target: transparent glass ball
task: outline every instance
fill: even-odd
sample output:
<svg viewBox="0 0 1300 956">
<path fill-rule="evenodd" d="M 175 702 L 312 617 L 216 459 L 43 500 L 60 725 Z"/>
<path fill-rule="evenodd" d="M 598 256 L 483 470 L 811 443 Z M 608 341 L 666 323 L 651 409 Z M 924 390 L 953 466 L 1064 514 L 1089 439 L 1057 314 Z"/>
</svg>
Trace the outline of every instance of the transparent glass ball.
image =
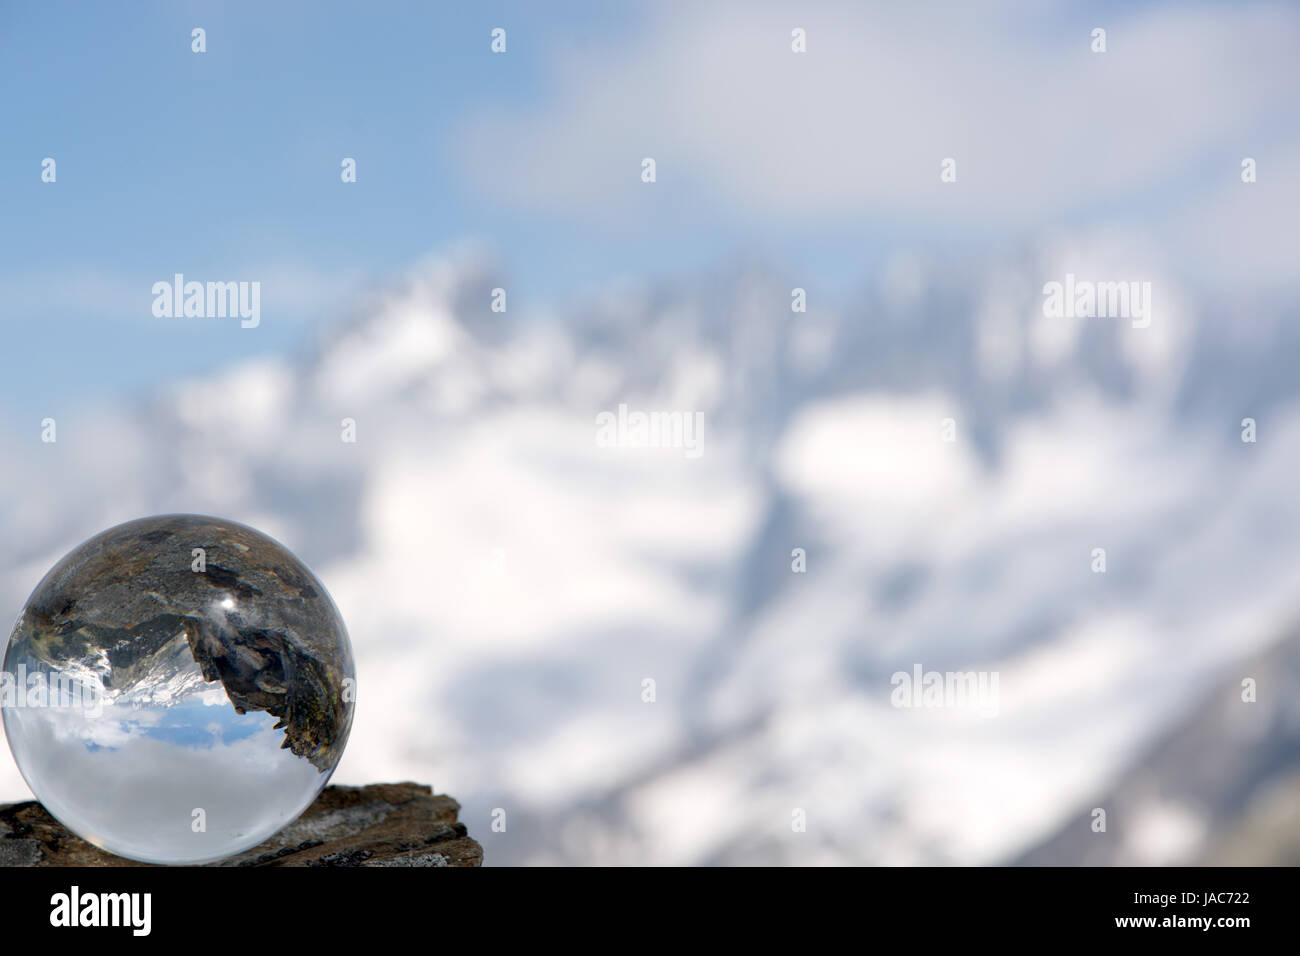
<svg viewBox="0 0 1300 956">
<path fill-rule="evenodd" d="M 6 734 L 19 770 L 42 805 L 74 833 L 111 853 L 141 861 L 177 864 L 216 861 L 259 844 L 296 818 L 322 790 L 341 757 L 352 722 L 355 680 L 350 642 L 338 610 L 317 577 L 285 547 L 254 529 L 232 521 L 195 515 L 166 515 L 127 522 L 93 537 L 59 561 L 34 590 L 14 627 L 4 657 L 0 696 Z"/>
</svg>

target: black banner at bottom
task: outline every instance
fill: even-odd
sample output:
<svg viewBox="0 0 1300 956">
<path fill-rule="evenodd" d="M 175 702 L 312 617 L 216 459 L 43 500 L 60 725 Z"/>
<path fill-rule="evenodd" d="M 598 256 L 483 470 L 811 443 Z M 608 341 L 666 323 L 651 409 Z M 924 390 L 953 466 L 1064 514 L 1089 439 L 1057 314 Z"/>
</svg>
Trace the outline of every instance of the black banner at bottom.
<svg viewBox="0 0 1300 956">
<path fill-rule="evenodd" d="M 687 932 L 697 940 L 719 933 L 733 944 L 750 938 L 774 946 L 782 936 L 807 943 L 821 936 L 961 943 L 1125 938 L 1144 943 L 1205 939 L 1221 946 L 1278 934 L 1292 921 L 1293 869 L 1036 869 L 1022 868 L 594 870 L 483 869 L 473 870 L 330 868 L 123 868 L 0 868 L 6 904 L 5 937 L 10 944 L 35 935 L 80 942 L 116 940 L 128 946 L 163 940 L 309 945 L 375 940 L 391 932 L 449 942 L 463 934 L 484 944 L 522 932 L 555 942 L 611 945 L 621 934 Z"/>
</svg>

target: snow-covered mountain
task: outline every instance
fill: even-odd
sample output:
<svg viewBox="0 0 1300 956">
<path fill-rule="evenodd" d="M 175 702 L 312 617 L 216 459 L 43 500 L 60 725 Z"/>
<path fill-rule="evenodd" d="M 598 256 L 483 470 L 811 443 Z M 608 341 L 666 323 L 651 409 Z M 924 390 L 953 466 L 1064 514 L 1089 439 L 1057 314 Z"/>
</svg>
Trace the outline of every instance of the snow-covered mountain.
<svg viewBox="0 0 1300 956">
<path fill-rule="evenodd" d="M 900 258 L 837 309 L 810 291 L 807 313 L 790 311 L 795 278 L 745 264 L 688 282 L 622 285 L 558 316 L 493 313 L 491 289 L 509 283 L 473 259 L 436 260 L 356 307 L 301 358 L 237 362 L 213 377 L 166 384 L 151 399 L 60 421 L 57 444 L 11 443 L 0 483 L 0 599 L 15 613 L 46 567 L 77 542 L 120 520 L 169 510 L 219 514 L 254 525 L 286 543 L 322 577 L 345 615 L 355 646 L 361 697 L 339 782 L 417 779 L 458 796 L 490 862 L 713 863 L 976 863 L 1008 860 L 1035 844 L 1123 774 L 1135 757 L 1291 618 L 1300 574 L 1300 512 L 1291 477 L 1300 461 L 1300 389 L 1289 371 L 1298 336 L 1290 303 L 1211 302 L 1116 241 L 1066 245 L 1049 240 L 980 263 Z M 1067 274 L 1130 279 L 1135 260 L 1154 285 L 1155 321 L 1143 330 L 1122 319 L 1049 319 L 1042 314 L 1042 285 Z M 892 674 L 924 670 L 997 672 L 997 712 L 894 707 Z M 597 416 L 620 409 L 703 415 L 702 454 L 597 442 Z M 6 761 L 0 797 L 22 797 L 22 780 Z M 1241 442 L 1242 419 L 1256 420 L 1258 442 Z"/>
<path fill-rule="evenodd" d="M 1300 814 L 1296 798 L 1300 788 L 1300 636 L 1291 628 L 1285 638 L 1249 659 L 1206 691 L 1181 722 L 1157 740 L 1130 769 L 1064 818 L 1060 828 L 1018 861 L 1027 865 L 1288 865 L 1300 864 Z M 1105 830 L 1096 825 L 1098 808 L 1105 812 Z"/>
</svg>

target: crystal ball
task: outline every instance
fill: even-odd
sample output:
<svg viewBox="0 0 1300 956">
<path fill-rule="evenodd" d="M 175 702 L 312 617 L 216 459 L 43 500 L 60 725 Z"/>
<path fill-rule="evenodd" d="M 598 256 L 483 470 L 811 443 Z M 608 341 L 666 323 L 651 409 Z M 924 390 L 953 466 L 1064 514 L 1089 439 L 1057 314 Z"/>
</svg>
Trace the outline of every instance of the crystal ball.
<svg viewBox="0 0 1300 956">
<path fill-rule="evenodd" d="M 319 579 L 284 546 L 250 527 L 229 520 L 195 515 L 166 515 L 131 521 L 92 537 L 58 562 L 41 580 L 14 625 L 0 674 L 0 707 L 9 744 L 23 777 L 43 806 L 72 832 L 110 853 L 144 862 L 186 864 L 215 861 L 255 846 L 295 819 L 323 789 L 341 757 L 354 715 L 355 675 L 350 643 L 340 614 Z"/>
</svg>

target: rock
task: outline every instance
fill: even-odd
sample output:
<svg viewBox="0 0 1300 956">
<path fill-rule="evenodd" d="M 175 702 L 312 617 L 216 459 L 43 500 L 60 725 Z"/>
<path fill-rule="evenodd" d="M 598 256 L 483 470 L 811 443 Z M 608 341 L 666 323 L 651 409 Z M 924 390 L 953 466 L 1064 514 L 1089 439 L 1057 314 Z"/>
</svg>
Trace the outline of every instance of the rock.
<svg viewBox="0 0 1300 956">
<path fill-rule="evenodd" d="M 457 819 L 459 804 L 447 795 L 434 795 L 428 786 L 408 783 L 374 784 L 364 787 L 328 786 L 302 816 L 267 841 L 254 848 L 209 866 L 480 866 L 483 850 Z M 0 866 L 146 866 L 100 850 L 76 836 L 51 817 L 39 803 L 32 801 L 0 806 Z"/>
</svg>

